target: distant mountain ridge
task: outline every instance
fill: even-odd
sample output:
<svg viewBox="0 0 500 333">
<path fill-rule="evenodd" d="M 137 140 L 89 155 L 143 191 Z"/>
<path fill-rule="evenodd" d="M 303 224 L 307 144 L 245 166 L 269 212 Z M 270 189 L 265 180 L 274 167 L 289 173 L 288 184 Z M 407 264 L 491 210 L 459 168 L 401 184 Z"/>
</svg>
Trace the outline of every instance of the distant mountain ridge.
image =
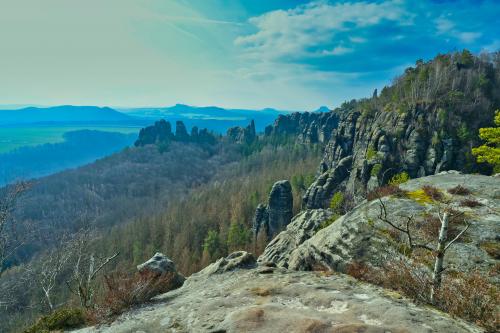
<svg viewBox="0 0 500 333">
<path fill-rule="evenodd" d="M 210 119 L 211 117 L 215 117 L 214 119 L 221 117 L 224 118 L 237 118 L 241 120 L 247 119 L 249 115 L 263 115 L 276 117 L 277 115 L 290 113 L 292 111 L 281 111 L 271 108 L 267 108 L 259 110 L 241 109 L 228 109 L 215 106 L 192 106 L 184 104 L 177 104 L 170 107 L 160 107 L 136 108 L 124 109 L 118 108 L 118 110 L 130 115 L 152 118 L 156 118 L 171 115 L 184 115 L 194 119 L 198 118 L 201 119 Z"/>
<path fill-rule="evenodd" d="M 118 122 L 131 121 L 135 120 L 133 116 L 127 115 L 108 107 L 84 106 L 78 106 L 64 105 L 62 106 L 50 107 L 46 108 L 30 107 L 13 110 L 0 110 L 0 125 L 10 125 L 29 124 L 46 123 L 63 122 L 67 123 L 84 122 Z"/>
</svg>

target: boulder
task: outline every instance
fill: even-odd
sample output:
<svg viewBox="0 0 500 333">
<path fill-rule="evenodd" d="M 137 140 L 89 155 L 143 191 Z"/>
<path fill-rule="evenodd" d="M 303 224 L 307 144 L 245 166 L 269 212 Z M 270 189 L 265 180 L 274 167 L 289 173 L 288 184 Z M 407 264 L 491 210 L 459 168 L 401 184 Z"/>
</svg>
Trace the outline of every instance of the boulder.
<svg viewBox="0 0 500 333">
<path fill-rule="evenodd" d="M 157 252 L 152 258 L 142 264 L 137 266 L 137 270 L 142 273 L 146 272 L 150 272 L 158 274 L 172 273 L 177 273 L 174 262 L 167 257 L 163 253 Z"/>
<path fill-rule="evenodd" d="M 173 283 L 175 287 L 181 286 L 185 280 L 184 276 L 178 273 L 175 266 L 175 263 L 162 253 L 158 252 L 150 259 L 142 264 L 138 265 L 137 268 L 138 272 L 142 274 L 151 274 L 158 277 L 160 276 L 164 276 L 167 274 L 174 274 Z"/>
</svg>

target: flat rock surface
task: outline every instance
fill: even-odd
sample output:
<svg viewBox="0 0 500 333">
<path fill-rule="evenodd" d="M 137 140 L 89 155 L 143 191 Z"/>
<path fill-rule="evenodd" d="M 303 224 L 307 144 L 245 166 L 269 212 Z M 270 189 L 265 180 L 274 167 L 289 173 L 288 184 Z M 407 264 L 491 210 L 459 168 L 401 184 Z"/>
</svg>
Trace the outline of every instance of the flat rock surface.
<svg viewBox="0 0 500 333">
<path fill-rule="evenodd" d="M 429 307 L 420 307 L 396 293 L 360 282 L 346 275 L 290 271 L 280 268 L 266 274 L 259 274 L 260 268 L 247 270 L 238 270 L 222 274 L 200 275 L 189 278 L 182 288 L 162 295 L 154 303 L 126 313 L 110 325 L 81 329 L 79 333 L 101 332 L 105 333 L 206 332 L 289 332 L 368 332 L 379 333 L 390 332 L 394 333 L 403 332 L 448 332 L 452 333 L 471 332 L 482 332 L 479 328 L 441 313 Z"/>
</svg>

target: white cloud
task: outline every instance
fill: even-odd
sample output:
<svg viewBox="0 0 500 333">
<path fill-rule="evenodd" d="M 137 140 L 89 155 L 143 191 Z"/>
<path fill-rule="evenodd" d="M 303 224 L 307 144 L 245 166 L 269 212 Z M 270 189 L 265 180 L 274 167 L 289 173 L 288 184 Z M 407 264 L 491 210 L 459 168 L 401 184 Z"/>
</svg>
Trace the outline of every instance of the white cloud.
<svg viewBox="0 0 500 333">
<path fill-rule="evenodd" d="M 317 52 L 312 50 L 332 43 L 338 33 L 375 26 L 383 21 L 392 21 L 399 25 L 412 25 L 413 15 L 406 11 L 401 1 L 394 0 L 377 3 L 355 2 L 337 3 L 331 3 L 327 1 L 316 1 L 288 10 L 276 10 L 250 19 L 250 23 L 256 27 L 258 31 L 254 34 L 237 37 L 235 44 L 244 47 L 249 54 L 259 58 L 274 59 L 282 57 L 292 57 L 315 56 Z M 362 42 L 362 39 L 354 37 L 352 42 Z M 336 52 L 342 52 L 341 48 Z"/>
<path fill-rule="evenodd" d="M 442 16 L 435 20 L 436 28 L 438 34 L 443 34 L 451 31 L 454 29 L 455 25 L 452 21 Z"/>
<path fill-rule="evenodd" d="M 478 32 L 461 32 L 457 34 L 458 39 L 465 43 L 471 43 L 478 39 L 478 38 L 482 36 L 482 34 Z"/>
<path fill-rule="evenodd" d="M 331 50 L 325 50 L 321 53 L 324 55 L 329 56 L 333 56 L 342 55 L 354 52 L 354 49 L 352 48 L 345 47 L 341 46 L 337 46 Z"/>
<path fill-rule="evenodd" d="M 473 32 L 461 31 L 456 28 L 456 24 L 450 19 L 441 15 L 440 17 L 435 20 L 436 31 L 438 35 L 443 35 L 452 37 L 462 42 L 467 44 L 471 43 L 475 41 L 483 35 L 478 32 Z"/>
<path fill-rule="evenodd" d="M 367 42 L 367 39 L 366 38 L 358 37 L 349 37 L 349 40 L 353 43 L 363 43 Z"/>
</svg>

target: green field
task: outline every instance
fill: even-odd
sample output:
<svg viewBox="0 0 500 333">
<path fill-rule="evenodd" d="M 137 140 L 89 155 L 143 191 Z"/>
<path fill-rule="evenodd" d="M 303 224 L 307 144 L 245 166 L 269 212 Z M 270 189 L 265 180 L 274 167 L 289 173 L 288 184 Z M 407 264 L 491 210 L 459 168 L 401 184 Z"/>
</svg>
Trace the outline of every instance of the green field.
<svg viewBox="0 0 500 333">
<path fill-rule="evenodd" d="M 4 153 L 23 146 L 33 146 L 48 143 L 54 143 L 63 141 L 63 134 L 66 132 L 86 129 L 110 132 L 131 133 L 138 133 L 141 127 L 118 127 L 96 126 L 33 126 L 29 127 L 0 127 L 0 153 Z"/>
</svg>

